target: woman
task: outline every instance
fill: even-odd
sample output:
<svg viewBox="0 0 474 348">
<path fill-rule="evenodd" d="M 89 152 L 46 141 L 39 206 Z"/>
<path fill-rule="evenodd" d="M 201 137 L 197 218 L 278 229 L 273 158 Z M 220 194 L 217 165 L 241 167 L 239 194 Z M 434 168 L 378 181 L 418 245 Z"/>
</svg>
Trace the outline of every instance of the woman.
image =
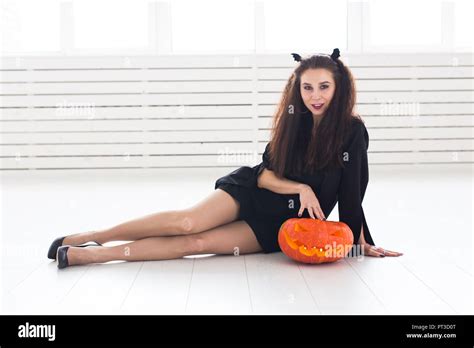
<svg viewBox="0 0 474 348">
<path fill-rule="evenodd" d="M 339 220 L 347 224 L 353 232 L 354 241 L 365 255 L 380 257 L 387 256 L 399 256 L 403 254 L 376 247 L 368 228 L 362 206 L 362 202 L 368 182 L 367 150 L 369 139 L 364 123 L 353 111 L 355 104 L 355 91 L 353 78 L 349 70 L 339 58 L 339 50 L 335 49 L 331 56 L 320 54 L 303 59 L 297 54 L 292 54 L 298 65 L 287 82 L 273 122 L 271 139 L 265 150 L 262 163 L 254 167 L 241 167 L 216 181 L 215 190 L 209 197 L 188 209 L 159 212 L 103 230 L 80 233 L 58 238 L 50 246 L 48 257 L 58 259 L 58 267 L 118 260 L 136 261 L 172 259 L 194 254 L 241 254 L 261 252 L 267 253 L 280 251 L 277 239 L 279 228 L 286 219 L 297 217 L 311 217 L 325 220 L 338 201 Z M 103 247 L 104 242 L 130 239 L 134 242 L 111 247 Z M 96 247 L 87 247 L 92 240 Z"/>
</svg>

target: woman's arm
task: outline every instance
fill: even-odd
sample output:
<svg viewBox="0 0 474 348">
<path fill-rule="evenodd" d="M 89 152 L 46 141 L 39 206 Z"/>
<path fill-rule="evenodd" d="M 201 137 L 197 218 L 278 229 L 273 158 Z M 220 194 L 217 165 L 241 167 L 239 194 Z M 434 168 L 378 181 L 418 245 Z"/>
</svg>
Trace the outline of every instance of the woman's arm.
<svg viewBox="0 0 474 348">
<path fill-rule="evenodd" d="M 308 185 L 294 181 L 284 178 L 277 177 L 273 171 L 266 168 L 265 167 L 259 176 L 258 175 L 257 181 L 257 185 L 259 188 L 263 188 L 279 194 L 299 194 Z"/>
<path fill-rule="evenodd" d="M 257 186 L 260 188 L 266 189 L 279 194 L 299 194 L 300 202 L 300 208 L 298 214 L 300 217 L 303 213 L 304 209 L 307 209 L 309 214 L 313 218 L 318 218 L 322 220 L 327 220 L 320 206 L 318 199 L 310 186 L 306 184 L 297 182 L 284 178 L 277 177 L 273 171 L 266 168 L 264 168 L 257 178 Z"/>
<path fill-rule="evenodd" d="M 262 161 L 261 165 L 258 169 L 257 175 L 257 187 L 269 190 L 276 193 L 283 194 L 298 194 L 307 186 L 310 188 L 309 186 L 301 183 L 284 178 L 278 177 L 272 169 L 273 169 L 270 159 L 269 152 L 270 143 L 268 143 L 262 156 Z"/>
<path fill-rule="evenodd" d="M 339 219 L 348 225 L 352 231 L 354 236 L 354 243 L 360 244 L 365 255 L 381 257 L 388 256 L 400 256 L 404 254 L 397 252 L 388 250 L 375 246 L 366 222 L 362 204 L 368 182 L 368 159 L 367 154 L 369 139 L 368 133 L 365 125 L 359 124 L 355 130 L 354 135 L 348 148 L 346 156 L 348 160 L 343 171 L 341 182 L 338 192 Z"/>
<path fill-rule="evenodd" d="M 318 218 L 322 220 L 326 219 L 315 194 L 309 185 L 284 178 L 278 177 L 272 169 L 269 156 L 269 144 L 268 142 L 262 157 L 262 163 L 258 170 L 256 177 L 257 177 L 257 187 L 260 188 L 269 190 L 278 194 L 299 194 L 300 206 L 298 216 L 301 216 L 306 208 L 309 215 L 313 218 Z"/>
<path fill-rule="evenodd" d="M 347 224 L 353 233 L 354 237 L 354 243 L 360 243 L 360 233 L 364 231 L 364 241 L 371 245 L 375 245 L 367 225 L 362 204 L 369 179 L 368 157 L 367 153 L 369 141 L 368 133 L 364 124 L 359 121 L 353 121 L 353 127 L 351 136 L 345 148 L 344 155 L 345 162 L 338 191 L 338 200 L 339 220 Z"/>
</svg>

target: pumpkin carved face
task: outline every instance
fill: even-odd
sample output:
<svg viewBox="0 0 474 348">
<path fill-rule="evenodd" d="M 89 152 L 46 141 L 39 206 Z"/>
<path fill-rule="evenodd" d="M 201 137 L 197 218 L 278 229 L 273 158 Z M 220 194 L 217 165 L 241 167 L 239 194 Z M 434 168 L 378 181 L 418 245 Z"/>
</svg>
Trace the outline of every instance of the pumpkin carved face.
<svg viewBox="0 0 474 348">
<path fill-rule="evenodd" d="M 284 254 L 296 261 L 307 263 L 316 263 L 333 262 L 345 257 L 351 249 L 353 244 L 353 234 L 349 227 L 343 222 L 323 221 L 317 219 L 307 218 L 290 218 L 283 223 L 279 231 L 278 238 L 279 245 Z"/>
</svg>

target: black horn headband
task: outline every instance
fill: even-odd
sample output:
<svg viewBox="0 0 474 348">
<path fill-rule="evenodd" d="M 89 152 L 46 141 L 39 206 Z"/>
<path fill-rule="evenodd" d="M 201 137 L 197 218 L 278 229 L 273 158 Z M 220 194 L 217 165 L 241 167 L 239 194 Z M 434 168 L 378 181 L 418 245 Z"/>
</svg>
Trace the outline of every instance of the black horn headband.
<svg viewBox="0 0 474 348">
<path fill-rule="evenodd" d="M 340 50 L 337 48 L 335 48 L 330 56 L 332 60 L 336 61 L 340 56 Z M 300 62 L 301 62 L 302 58 L 299 54 L 295 53 L 291 53 L 295 61 Z"/>
</svg>

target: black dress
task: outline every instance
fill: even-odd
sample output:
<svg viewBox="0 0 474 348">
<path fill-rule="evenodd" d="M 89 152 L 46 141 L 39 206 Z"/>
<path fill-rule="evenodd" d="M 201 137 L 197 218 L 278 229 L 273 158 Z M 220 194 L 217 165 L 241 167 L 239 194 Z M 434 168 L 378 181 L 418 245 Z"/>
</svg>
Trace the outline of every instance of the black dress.
<svg viewBox="0 0 474 348">
<path fill-rule="evenodd" d="M 367 243 L 375 245 L 369 231 L 362 206 L 364 196 L 369 178 L 367 151 L 369 143 L 369 137 L 365 125 L 361 122 L 354 119 L 350 135 L 345 142 L 343 147 L 345 154 L 345 168 L 320 171 L 315 175 L 303 175 L 296 177 L 286 176 L 287 179 L 307 184 L 312 188 L 326 217 L 330 214 L 334 207 L 338 202 L 339 221 L 346 223 L 352 231 L 354 236 L 354 244 L 359 241 L 362 222 L 364 227 L 364 237 Z M 261 163 L 253 167 L 243 166 L 215 181 L 215 189 L 219 188 L 227 192 L 240 202 L 239 220 L 244 220 L 252 229 L 264 253 L 276 252 L 281 250 L 278 244 L 278 233 L 283 222 L 290 218 L 297 218 L 300 207 L 299 194 L 280 194 L 261 188 L 257 188 L 257 178 L 264 168 L 272 169 L 269 160 L 267 144 Z M 306 208 L 301 217 L 310 217 Z"/>
</svg>

